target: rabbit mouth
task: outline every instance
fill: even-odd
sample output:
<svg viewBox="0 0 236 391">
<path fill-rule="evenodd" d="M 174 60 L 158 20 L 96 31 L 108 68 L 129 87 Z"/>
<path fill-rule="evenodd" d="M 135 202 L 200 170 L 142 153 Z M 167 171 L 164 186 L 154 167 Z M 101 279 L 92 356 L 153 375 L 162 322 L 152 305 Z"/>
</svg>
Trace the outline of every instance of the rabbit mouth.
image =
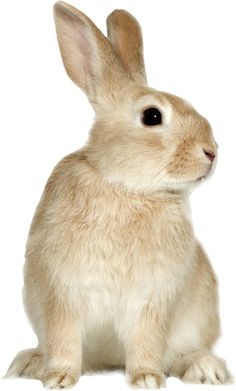
<svg viewBox="0 0 236 391">
<path fill-rule="evenodd" d="M 207 175 L 203 175 L 199 177 L 195 180 L 198 182 L 204 181 L 207 177 Z"/>
<path fill-rule="evenodd" d="M 194 180 L 190 180 L 186 182 L 196 184 L 203 182 L 207 179 L 208 175 L 202 175 L 200 176 Z"/>
<path fill-rule="evenodd" d="M 198 186 L 200 185 L 207 180 L 209 175 L 208 174 L 204 174 L 194 179 L 195 178 L 184 179 L 177 181 L 179 182 L 174 181 L 174 182 L 168 184 L 167 188 L 172 188 L 176 190 L 182 190 L 193 189 Z"/>
</svg>

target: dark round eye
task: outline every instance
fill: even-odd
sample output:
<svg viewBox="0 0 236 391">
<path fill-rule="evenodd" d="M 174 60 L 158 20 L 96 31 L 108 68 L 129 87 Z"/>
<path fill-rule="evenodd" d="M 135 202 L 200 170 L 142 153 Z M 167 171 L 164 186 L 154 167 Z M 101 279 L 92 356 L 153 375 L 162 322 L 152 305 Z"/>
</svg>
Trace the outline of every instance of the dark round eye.
<svg viewBox="0 0 236 391">
<path fill-rule="evenodd" d="M 155 107 L 151 107 L 145 110 L 144 111 L 142 115 L 142 120 L 145 125 L 150 126 L 160 125 L 162 122 L 162 115 L 160 111 L 156 108 Z"/>
</svg>

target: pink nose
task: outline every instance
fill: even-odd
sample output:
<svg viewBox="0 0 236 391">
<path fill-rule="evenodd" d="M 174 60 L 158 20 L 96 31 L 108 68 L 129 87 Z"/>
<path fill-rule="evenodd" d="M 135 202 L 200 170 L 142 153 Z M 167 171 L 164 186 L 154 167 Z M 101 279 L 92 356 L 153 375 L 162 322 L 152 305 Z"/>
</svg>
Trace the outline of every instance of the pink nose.
<svg viewBox="0 0 236 391">
<path fill-rule="evenodd" d="M 204 152 L 207 158 L 212 162 L 213 162 L 216 156 L 214 152 L 203 149 Z"/>
</svg>

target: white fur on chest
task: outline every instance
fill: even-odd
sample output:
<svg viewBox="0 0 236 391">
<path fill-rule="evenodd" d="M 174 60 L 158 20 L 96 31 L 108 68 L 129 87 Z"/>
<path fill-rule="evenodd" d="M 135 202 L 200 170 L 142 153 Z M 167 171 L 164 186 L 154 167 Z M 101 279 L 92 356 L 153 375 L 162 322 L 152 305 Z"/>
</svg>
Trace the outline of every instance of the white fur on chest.
<svg viewBox="0 0 236 391">
<path fill-rule="evenodd" d="M 133 318 L 145 304 L 150 303 L 157 306 L 175 296 L 191 266 L 193 256 L 194 240 L 190 223 L 183 211 L 177 212 L 175 207 L 169 206 L 164 209 L 151 211 L 142 209 L 128 219 L 122 219 L 122 215 L 117 217 L 101 210 L 99 214 L 99 225 L 95 217 L 90 216 L 87 225 L 87 229 L 82 231 L 78 224 L 78 233 L 74 235 L 74 239 L 69 250 L 70 257 L 67 263 L 59 289 L 66 294 L 70 301 L 80 312 L 85 314 L 92 328 L 112 321 L 120 323 L 127 317 Z"/>
</svg>

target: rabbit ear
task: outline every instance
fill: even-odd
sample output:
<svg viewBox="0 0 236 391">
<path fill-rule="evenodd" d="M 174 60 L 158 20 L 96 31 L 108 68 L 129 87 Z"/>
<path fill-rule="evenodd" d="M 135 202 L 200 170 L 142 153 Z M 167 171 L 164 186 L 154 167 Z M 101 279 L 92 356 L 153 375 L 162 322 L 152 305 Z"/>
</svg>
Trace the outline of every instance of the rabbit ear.
<svg viewBox="0 0 236 391">
<path fill-rule="evenodd" d="M 147 83 L 144 61 L 143 54 L 143 44 L 141 27 L 135 18 L 131 14 L 124 10 L 115 10 L 107 17 L 107 23 L 108 37 L 111 41 L 114 49 L 121 61 L 125 70 L 132 79 L 137 82 L 143 84 Z"/>
<path fill-rule="evenodd" d="M 96 103 L 100 98 L 104 99 L 116 88 L 122 78 L 121 72 L 124 80 L 124 72 L 118 58 L 117 58 L 109 41 L 87 16 L 75 8 L 63 2 L 59 1 L 54 6 L 54 15 L 57 34 L 62 59 L 66 70 L 69 76 L 77 85 L 83 89 L 92 103 Z"/>
</svg>

